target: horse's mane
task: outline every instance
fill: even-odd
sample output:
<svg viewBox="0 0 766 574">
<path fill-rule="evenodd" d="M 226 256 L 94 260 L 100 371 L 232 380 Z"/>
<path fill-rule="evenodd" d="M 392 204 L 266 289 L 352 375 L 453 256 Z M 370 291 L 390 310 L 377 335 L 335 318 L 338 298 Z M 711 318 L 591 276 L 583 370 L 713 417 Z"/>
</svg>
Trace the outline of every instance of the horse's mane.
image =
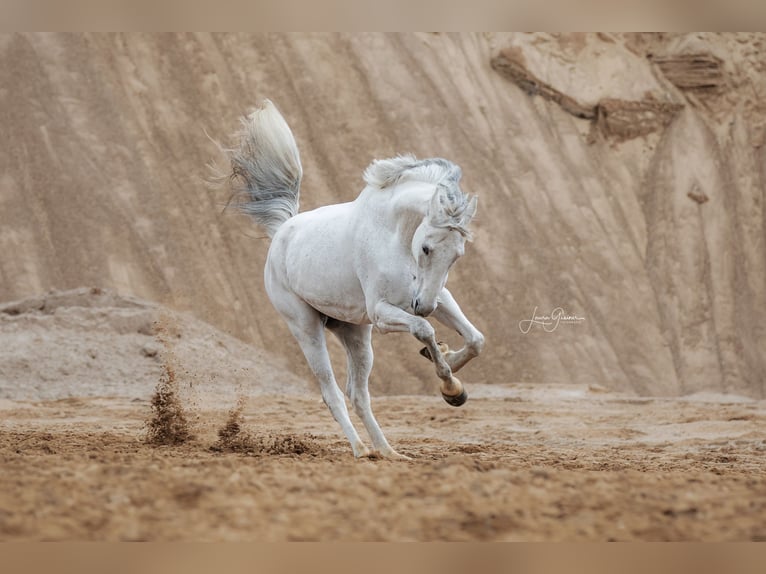
<svg viewBox="0 0 766 574">
<path fill-rule="evenodd" d="M 452 162 L 442 158 L 431 158 L 419 160 L 412 154 L 405 154 L 392 158 L 373 161 L 364 172 L 364 179 L 367 184 L 378 189 L 382 190 L 405 181 L 418 181 L 426 183 L 432 183 L 442 191 L 442 205 L 446 218 L 442 221 L 436 223 L 436 225 L 457 230 L 470 240 L 471 234 L 462 222 L 462 217 L 469 203 L 469 196 L 460 190 L 459 184 L 462 174 L 461 168 Z"/>
<path fill-rule="evenodd" d="M 366 183 L 381 190 L 406 180 L 419 181 L 450 187 L 458 183 L 462 175 L 461 168 L 448 160 L 440 158 L 431 158 L 419 160 L 412 154 L 405 154 L 392 158 L 373 161 L 364 172 L 364 179 Z"/>
</svg>

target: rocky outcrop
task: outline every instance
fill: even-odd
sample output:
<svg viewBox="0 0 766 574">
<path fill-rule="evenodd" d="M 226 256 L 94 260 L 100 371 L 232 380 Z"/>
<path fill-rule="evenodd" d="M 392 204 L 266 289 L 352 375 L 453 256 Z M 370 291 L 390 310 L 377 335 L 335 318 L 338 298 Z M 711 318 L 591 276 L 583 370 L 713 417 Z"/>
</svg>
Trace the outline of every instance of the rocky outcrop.
<svg viewBox="0 0 766 574">
<path fill-rule="evenodd" d="M 180 314 L 151 302 L 97 288 L 81 288 L 76 290 L 56 291 L 0 305 L 0 399 L 25 400 L 45 400 L 70 396 L 124 397 L 145 399 L 151 396 L 164 370 L 170 367 L 181 392 L 200 408 L 205 402 L 234 403 L 239 394 L 302 394 L 309 388 L 306 382 L 290 375 L 283 361 L 267 355 L 186 314 Z"/>
<path fill-rule="evenodd" d="M 603 98 L 593 105 L 582 103 L 538 77 L 523 65 L 524 57 L 521 48 L 501 50 L 499 54 L 492 59 L 491 64 L 495 70 L 516 84 L 530 96 L 540 96 L 559 105 L 564 110 L 578 118 L 592 120 L 604 136 L 621 141 L 647 135 L 664 129 L 671 123 L 677 113 L 683 108 L 682 104 L 670 102 L 661 102 L 654 100 L 650 92 L 648 98 L 637 101 L 614 98 Z"/>
<path fill-rule="evenodd" d="M 725 82 L 722 60 L 710 53 L 694 53 L 690 54 L 681 54 L 652 56 L 650 53 L 647 57 L 658 66 L 664 76 L 677 87 L 683 90 L 689 90 L 701 92 L 717 92 L 724 88 Z"/>
<path fill-rule="evenodd" d="M 637 101 L 629 101 L 605 98 L 598 102 L 595 116 L 597 125 L 604 136 L 620 141 L 648 135 L 655 132 L 660 132 L 670 125 L 683 106 L 679 104 L 649 100 Z"/>
<path fill-rule="evenodd" d="M 516 84 L 530 96 L 540 96 L 561 106 L 564 110 L 578 118 L 591 119 L 596 118 L 596 106 L 589 106 L 581 103 L 537 77 L 523 65 L 523 56 L 520 50 L 505 49 L 491 60 L 492 68 Z"/>
</svg>

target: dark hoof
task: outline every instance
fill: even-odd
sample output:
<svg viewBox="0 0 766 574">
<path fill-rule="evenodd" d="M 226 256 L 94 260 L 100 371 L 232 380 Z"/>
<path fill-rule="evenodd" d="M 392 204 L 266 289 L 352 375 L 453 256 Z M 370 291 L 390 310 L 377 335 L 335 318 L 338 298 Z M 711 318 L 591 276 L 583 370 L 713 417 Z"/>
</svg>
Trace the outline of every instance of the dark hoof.
<svg viewBox="0 0 766 574">
<path fill-rule="evenodd" d="M 457 407 L 461 406 L 468 400 L 468 396 L 464 388 L 463 391 L 459 395 L 451 396 L 446 395 L 442 393 L 442 396 L 446 402 L 452 406 Z"/>
</svg>

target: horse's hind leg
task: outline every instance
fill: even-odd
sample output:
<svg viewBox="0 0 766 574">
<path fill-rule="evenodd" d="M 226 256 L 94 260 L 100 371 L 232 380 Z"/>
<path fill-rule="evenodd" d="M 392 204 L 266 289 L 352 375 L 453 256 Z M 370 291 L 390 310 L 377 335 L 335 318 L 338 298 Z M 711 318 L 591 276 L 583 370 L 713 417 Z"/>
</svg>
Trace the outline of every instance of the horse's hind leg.
<svg viewBox="0 0 766 574">
<path fill-rule="evenodd" d="M 361 440 L 351 422 L 342 392 L 336 383 L 327 349 L 322 318 L 318 312 L 297 297 L 284 295 L 278 300 L 277 310 L 284 316 L 291 331 L 298 342 L 307 360 L 312 371 L 319 382 L 323 399 L 335 419 L 339 424 L 351 444 L 355 457 L 369 456 L 370 452 Z"/>
<path fill-rule="evenodd" d="M 346 393 L 350 400 L 356 413 L 363 422 L 373 444 L 374 449 L 381 455 L 387 458 L 407 459 L 408 457 L 399 454 L 389 445 L 372 412 L 368 384 L 369 377 L 373 363 L 373 353 L 371 341 L 372 325 L 357 325 L 340 322 L 334 322 L 327 325 L 338 338 L 346 350 L 348 361 L 348 379 Z"/>
</svg>

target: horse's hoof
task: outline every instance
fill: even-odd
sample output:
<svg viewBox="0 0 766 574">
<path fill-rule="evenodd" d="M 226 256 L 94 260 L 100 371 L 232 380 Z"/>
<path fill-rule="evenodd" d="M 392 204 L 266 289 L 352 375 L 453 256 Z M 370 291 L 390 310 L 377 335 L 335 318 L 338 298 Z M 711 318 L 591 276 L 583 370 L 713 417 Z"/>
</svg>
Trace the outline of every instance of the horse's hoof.
<svg viewBox="0 0 766 574">
<path fill-rule="evenodd" d="M 358 459 L 370 457 L 375 452 L 370 450 L 365 444 L 360 444 L 355 448 L 352 447 L 354 458 Z"/>
<path fill-rule="evenodd" d="M 468 397 L 467 393 L 464 388 L 461 393 L 454 396 L 450 396 L 443 393 L 442 392 L 442 396 L 446 402 L 452 406 L 457 407 L 461 406 L 467 401 Z"/>
<path fill-rule="evenodd" d="M 400 454 L 392 449 L 386 452 L 375 451 L 379 458 L 390 460 L 403 461 L 412 461 L 413 459 L 406 455 Z"/>
</svg>

